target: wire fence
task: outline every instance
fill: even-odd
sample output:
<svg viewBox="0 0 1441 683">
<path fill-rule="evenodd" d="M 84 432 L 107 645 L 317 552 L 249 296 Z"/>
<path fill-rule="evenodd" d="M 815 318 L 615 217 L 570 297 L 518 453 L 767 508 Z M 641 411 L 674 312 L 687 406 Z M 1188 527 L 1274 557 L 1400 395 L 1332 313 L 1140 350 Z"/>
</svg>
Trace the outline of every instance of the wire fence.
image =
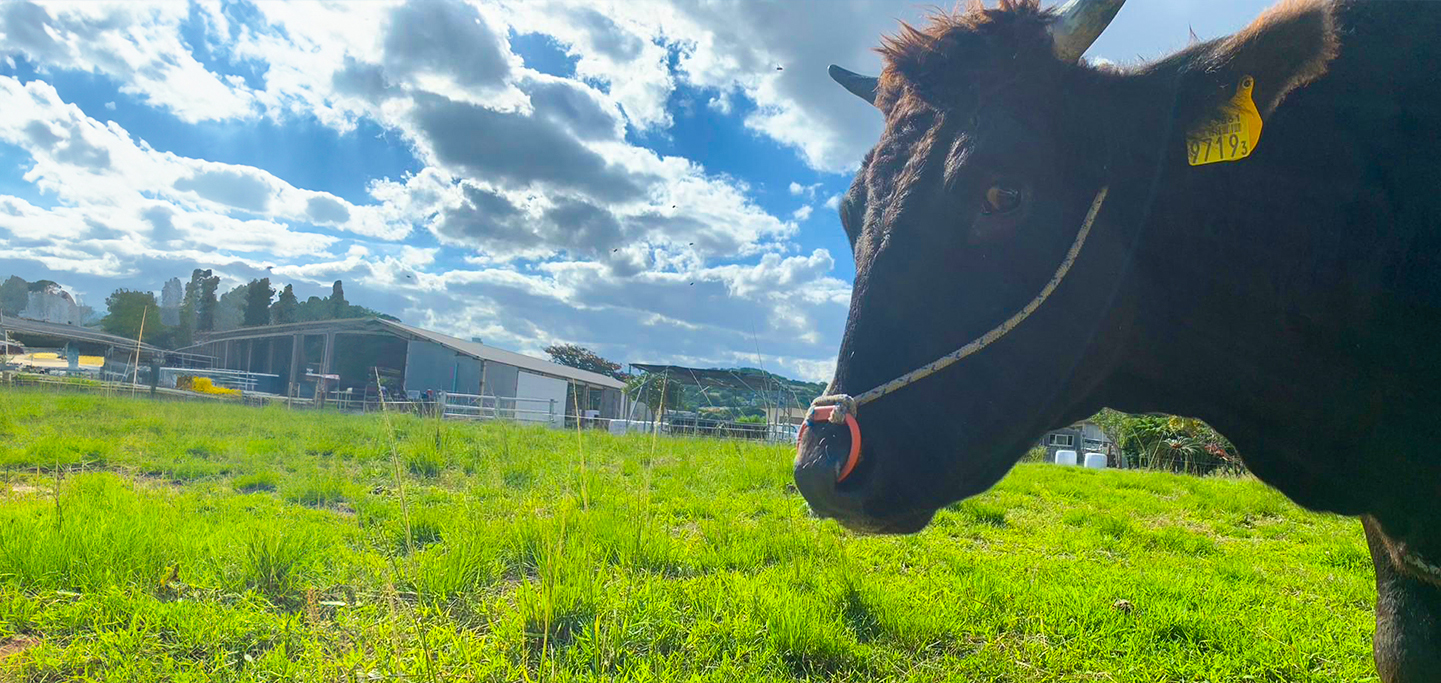
<svg viewBox="0 0 1441 683">
<path fill-rule="evenodd" d="M 572 429 L 579 423 L 580 428 L 606 431 L 615 435 L 637 433 L 706 438 L 793 443 L 797 437 L 796 425 L 735 423 L 681 416 L 671 420 L 637 420 L 581 415 L 566 412 L 559 400 L 439 392 L 419 400 L 391 400 L 340 391 L 325 392 L 323 400 L 259 393 L 209 394 L 124 381 L 118 378 L 106 380 L 19 372 L 2 372 L 0 376 L 0 387 L 29 387 L 52 391 L 142 397 L 158 400 L 213 402 L 254 406 L 279 405 L 296 409 L 326 408 L 351 413 L 407 413 L 458 420 L 498 421 Z"/>
<path fill-rule="evenodd" d="M 550 399 L 441 392 L 437 396 L 438 410 L 444 417 L 481 420 L 505 420 L 519 422 L 546 424 L 554 426 L 564 426 L 565 414 L 564 408 L 557 399 Z"/>
</svg>

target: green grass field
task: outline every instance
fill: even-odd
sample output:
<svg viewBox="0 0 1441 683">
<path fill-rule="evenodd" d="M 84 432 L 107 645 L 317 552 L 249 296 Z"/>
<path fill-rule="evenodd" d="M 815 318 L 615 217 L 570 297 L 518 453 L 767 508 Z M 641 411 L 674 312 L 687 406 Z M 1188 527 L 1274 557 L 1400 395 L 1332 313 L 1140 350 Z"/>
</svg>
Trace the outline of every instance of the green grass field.
<svg viewBox="0 0 1441 683">
<path fill-rule="evenodd" d="M 1372 570 L 1358 521 L 1306 513 L 1255 481 L 1021 465 L 991 492 L 942 512 L 925 532 L 910 537 L 858 537 L 811 517 L 790 483 L 791 449 L 782 446 L 630 436 L 363 416 L 0 389 L 0 680 L 633 681 L 1371 681 Z"/>
</svg>

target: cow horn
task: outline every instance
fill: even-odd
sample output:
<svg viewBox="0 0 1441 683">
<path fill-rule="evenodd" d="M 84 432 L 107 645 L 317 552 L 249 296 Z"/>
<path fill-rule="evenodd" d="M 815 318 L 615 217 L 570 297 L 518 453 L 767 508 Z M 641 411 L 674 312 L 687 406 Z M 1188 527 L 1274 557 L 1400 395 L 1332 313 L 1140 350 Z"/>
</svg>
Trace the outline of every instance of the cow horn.
<svg viewBox="0 0 1441 683">
<path fill-rule="evenodd" d="M 833 64 L 828 67 L 829 76 L 847 90 L 874 106 L 878 83 L 878 79 L 874 77 L 864 76 Z"/>
<path fill-rule="evenodd" d="M 1056 11 L 1056 16 L 1050 27 L 1056 57 L 1065 62 L 1077 62 L 1111 22 L 1126 0 L 1070 0 Z"/>
</svg>

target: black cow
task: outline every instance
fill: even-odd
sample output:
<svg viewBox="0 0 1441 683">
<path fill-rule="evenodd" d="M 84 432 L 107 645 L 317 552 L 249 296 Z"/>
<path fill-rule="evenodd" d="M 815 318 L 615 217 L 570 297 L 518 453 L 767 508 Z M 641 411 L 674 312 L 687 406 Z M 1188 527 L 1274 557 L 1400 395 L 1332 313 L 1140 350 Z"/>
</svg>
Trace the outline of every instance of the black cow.
<svg viewBox="0 0 1441 683">
<path fill-rule="evenodd" d="M 1374 559 L 1379 595 L 1374 653 L 1387 683 L 1441 679 L 1441 342 L 1441 2 L 1282 2 L 1235 36 L 1198 44 L 1153 63 L 1127 68 L 1090 66 L 1078 59 L 1121 5 L 1119 0 L 1075 1 L 1059 12 L 1044 11 L 1032 0 L 1003 0 L 1000 7 L 937 15 L 925 28 L 905 27 L 881 47 L 887 65 L 878 79 L 831 68 L 833 77 L 878 108 L 887 120 L 883 137 L 867 156 L 839 211 L 854 250 L 857 276 L 837 370 L 823 408 L 801 439 L 794 476 L 812 509 L 857 530 L 905 534 L 925 527 L 936 509 L 992 487 L 1042 433 L 1110 407 L 1134 413 L 1163 412 L 1203 418 L 1234 442 L 1250 471 L 1306 508 L 1362 517 Z M 862 435 L 858 461 L 851 457 L 847 412 Z M 971 355 L 906 376 L 962 347 Z"/>
</svg>

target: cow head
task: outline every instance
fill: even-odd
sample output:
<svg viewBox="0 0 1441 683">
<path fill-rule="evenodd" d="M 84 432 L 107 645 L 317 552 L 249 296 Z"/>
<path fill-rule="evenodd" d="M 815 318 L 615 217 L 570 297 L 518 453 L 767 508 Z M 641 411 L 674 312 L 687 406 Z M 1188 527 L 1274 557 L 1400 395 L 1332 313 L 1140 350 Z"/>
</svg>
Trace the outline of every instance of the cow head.
<svg viewBox="0 0 1441 683">
<path fill-rule="evenodd" d="M 1136 302 L 1148 293 L 1129 267 L 1136 247 L 1178 174 L 1188 171 L 1184 132 L 1214 117 L 1244 78 L 1254 79 L 1254 101 L 1267 119 L 1289 91 L 1322 74 L 1336 47 L 1331 12 L 1321 2 L 1285 2 L 1234 37 L 1200 44 L 1155 63 L 1127 70 L 1087 66 L 1078 59 L 1114 15 L 1123 0 L 1074 0 L 1058 12 L 1042 10 L 1034 0 L 1002 0 L 1000 7 L 937 15 L 925 29 L 906 26 L 880 48 L 887 64 L 878 79 L 832 67 L 833 79 L 880 110 L 886 120 L 883 137 L 867 156 L 839 210 L 854 253 L 857 277 L 831 392 L 859 395 L 975 340 L 1021 309 L 1046 285 L 1074 241 L 1099 188 L 1110 187 L 1110 195 L 1069 275 L 1038 310 L 997 342 L 936 374 L 860 407 L 858 416 L 862 443 L 859 462 L 839 483 L 836 479 L 851 439 L 845 426 L 813 424 L 802 439 L 796 461 L 796 483 L 815 511 L 862 531 L 909 532 L 921 529 L 939 507 L 990 488 L 1046 430 L 1086 417 L 1107 404 L 1112 382 L 1125 364 Z"/>
</svg>

